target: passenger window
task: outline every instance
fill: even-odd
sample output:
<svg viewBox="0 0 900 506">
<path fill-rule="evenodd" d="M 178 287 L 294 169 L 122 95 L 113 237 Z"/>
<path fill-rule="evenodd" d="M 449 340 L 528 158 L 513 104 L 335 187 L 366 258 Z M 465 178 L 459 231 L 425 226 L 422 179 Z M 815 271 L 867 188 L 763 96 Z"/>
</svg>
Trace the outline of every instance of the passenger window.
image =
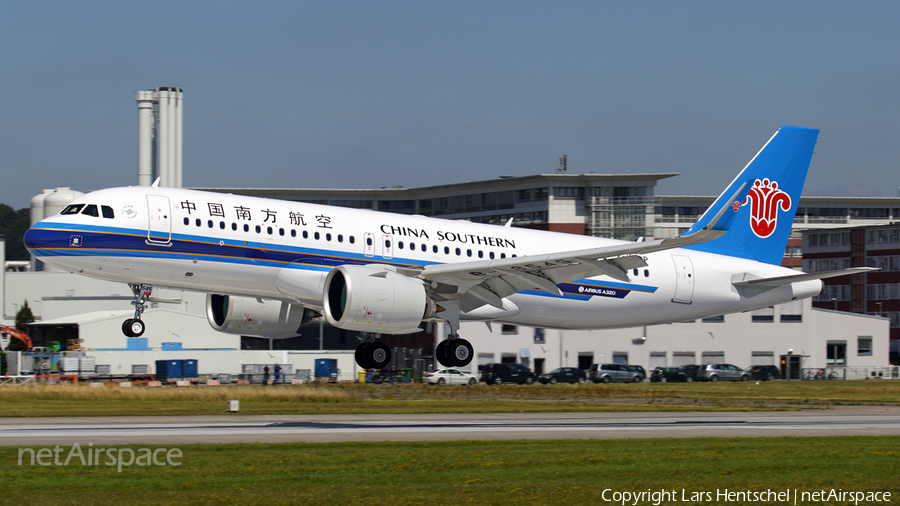
<svg viewBox="0 0 900 506">
<path fill-rule="evenodd" d="M 332 237 L 332 235 L 330 233 L 326 233 L 326 241 L 331 241 Z"/>
<path fill-rule="evenodd" d="M 422 252 L 426 252 L 427 250 L 427 248 L 425 244 L 422 244 L 421 246 L 421 250 Z"/>
<path fill-rule="evenodd" d="M 279 234 L 280 236 L 284 236 L 285 232 L 283 228 L 279 228 Z"/>
<path fill-rule="evenodd" d="M 355 242 L 355 238 L 354 236 L 350 236 L 349 239 L 350 244 L 354 244 Z"/>
<path fill-rule="evenodd" d="M 337 237 L 337 241 L 340 243 L 344 242 L 343 241 L 343 237 L 340 233 Z"/>
<path fill-rule="evenodd" d="M 505 253 L 501 253 L 500 257 L 501 259 L 505 259 L 506 257 Z"/>
<path fill-rule="evenodd" d="M 319 232 L 315 232 L 314 234 L 314 238 L 315 240 L 319 240 L 320 238 L 320 234 Z"/>
<path fill-rule="evenodd" d="M 456 255 L 459 256 L 461 255 L 461 250 L 460 248 L 456 248 L 455 251 Z"/>
<path fill-rule="evenodd" d="M 403 249 L 404 245 L 403 241 L 399 241 L 398 245 L 399 249 Z"/>
<path fill-rule="evenodd" d="M 296 231 L 297 230 L 293 229 L 291 231 L 291 237 L 296 237 Z"/>
<path fill-rule="evenodd" d="M 113 209 L 109 206 L 103 205 L 101 208 L 103 217 L 109 219 L 114 219 L 115 217 Z"/>
<path fill-rule="evenodd" d="M 411 250 L 415 250 L 415 244 L 411 242 L 410 244 L 409 242 L 409 249 Z"/>
<path fill-rule="evenodd" d="M 88 215 L 94 217 L 99 217 L 99 214 L 98 209 L 96 205 L 90 204 L 92 205 L 87 205 L 82 212 L 82 214 Z"/>
<path fill-rule="evenodd" d="M 478 252 L 478 256 L 479 258 L 483 258 L 483 251 L 479 250 Z"/>
<path fill-rule="evenodd" d="M 225 223 L 226 222 L 220 221 L 220 229 L 224 230 L 226 226 Z"/>
<path fill-rule="evenodd" d="M 649 270 L 645 269 L 644 271 L 644 275 L 645 277 L 649 277 Z"/>
<path fill-rule="evenodd" d="M 245 224 L 244 223 L 243 230 L 245 232 L 249 232 L 249 225 Z"/>
<path fill-rule="evenodd" d="M 489 258 L 494 260 L 495 256 L 494 252 L 490 252 L 489 254 Z"/>
<path fill-rule="evenodd" d="M 189 224 L 189 218 L 186 217 L 183 219 L 184 225 L 188 226 Z"/>
<path fill-rule="evenodd" d="M 267 226 L 267 233 L 268 235 L 272 235 L 273 233 L 273 229 L 270 225 L 268 228 Z"/>
<path fill-rule="evenodd" d="M 237 229 L 237 225 L 236 223 L 232 223 L 231 227 L 233 231 L 236 231 Z"/>
<path fill-rule="evenodd" d="M 470 257 L 472 256 L 472 251 L 471 249 L 467 249 L 467 256 Z"/>
<path fill-rule="evenodd" d="M 78 204 L 76 205 L 70 205 L 64 208 L 60 213 L 62 215 L 66 215 L 77 214 L 81 211 L 85 204 Z"/>
<path fill-rule="evenodd" d="M 202 226 L 201 225 L 201 221 L 199 218 L 195 220 L 195 225 L 198 227 Z"/>
<path fill-rule="evenodd" d="M 305 239 L 309 238 L 308 237 L 308 232 L 304 230 L 302 234 L 302 237 Z"/>
<path fill-rule="evenodd" d="M 450 254 L 450 248 L 447 246 L 445 246 L 444 249 L 444 253 L 446 254 Z"/>
<path fill-rule="evenodd" d="M 255 229 L 256 233 L 261 233 L 261 226 L 257 225 L 256 227 L 255 225 Z"/>
<path fill-rule="evenodd" d="M 214 224 L 212 220 L 208 220 L 208 224 L 207 222 L 208 228 L 213 228 L 214 226 Z"/>
</svg>

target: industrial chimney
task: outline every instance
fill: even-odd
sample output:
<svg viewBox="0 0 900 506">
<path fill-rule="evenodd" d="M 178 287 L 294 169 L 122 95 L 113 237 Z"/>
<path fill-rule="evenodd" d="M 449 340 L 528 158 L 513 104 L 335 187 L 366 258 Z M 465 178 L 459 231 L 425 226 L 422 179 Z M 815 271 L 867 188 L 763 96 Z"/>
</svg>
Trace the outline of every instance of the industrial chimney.
<svg viewBox="0 0 900 506">
<path fill-rule="evenodd" d="M 138 107 L 138 186 L 150 186 L 157 176 L 160 180 L 159 186 L 172 187 L 182 187 L 182 117 L 183 91 L 177 87 L 161 87 L 151 90 L 134 92 Z"/>
</svg>

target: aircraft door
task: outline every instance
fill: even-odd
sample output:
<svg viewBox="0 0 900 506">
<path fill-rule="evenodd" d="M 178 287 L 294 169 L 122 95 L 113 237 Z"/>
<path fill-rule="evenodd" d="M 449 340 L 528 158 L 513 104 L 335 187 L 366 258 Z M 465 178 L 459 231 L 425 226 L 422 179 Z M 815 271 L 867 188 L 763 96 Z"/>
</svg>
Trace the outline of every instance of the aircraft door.
<svg viewBox="0 0 900 506">
<path fill-rule="evenodd" d="M 394 256 L 392 255 L 393 249 L 393 239 L 392 235 L 384 234 L 382 242 L 382 257 L 385 259 L 390 259 Z"/>
<path fill-rule="evenodd" d="M 692 303 L 692 297 L 694 289 L 693 266 L 690 257 L 681 255 L 672 255 L 676 271 L 676 282 L 675 293 L 672 302 L 688 304 Z"/>
<path fill-rule="evenodd" d="M 364 233 L 364 255 L 367 257 L 374 257 L 375 253 L 375 238 L 374 234 L 370 233 Z"/>
<path fill-rule="evenodd" d="M 153 243 L 162 244 L 168 244 L 171 240 L 171 216 L 169 200 L 167 196 L 147 195 L 148 213 L 149 220 L 148 225 L 148 241 Z"/>
</svg>

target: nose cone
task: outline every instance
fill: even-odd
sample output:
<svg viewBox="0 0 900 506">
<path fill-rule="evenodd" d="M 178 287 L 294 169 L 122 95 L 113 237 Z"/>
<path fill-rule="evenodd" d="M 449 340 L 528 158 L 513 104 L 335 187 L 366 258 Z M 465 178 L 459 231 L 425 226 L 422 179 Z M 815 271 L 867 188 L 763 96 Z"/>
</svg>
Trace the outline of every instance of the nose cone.
<svg viewBox="0 0 900 506">
<path fill-rule="evenodd" d="M 35 228 L 35 226 L 31 226 L 26 232 L 23 239 L 24 245 L 31 254 L 35 254 L 34 250 L 41 248 L 41 241 L 39 232 Z"/>
</svg>

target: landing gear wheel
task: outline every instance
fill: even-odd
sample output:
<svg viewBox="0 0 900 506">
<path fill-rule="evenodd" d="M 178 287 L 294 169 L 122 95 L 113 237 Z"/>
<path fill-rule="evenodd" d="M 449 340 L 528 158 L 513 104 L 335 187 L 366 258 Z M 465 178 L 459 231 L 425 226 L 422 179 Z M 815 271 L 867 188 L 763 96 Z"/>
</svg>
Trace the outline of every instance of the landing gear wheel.
<svg viewBox="0 0 900 506">
<path fill-rule="evenodd" d="M 366 359 L 366 349 L 367 343 L 363 343 L 356 347 L 355 354 L 355 360 L 358 365 L 363 369 L 372 369 L 371 365 Z"/>
<path fill-rule="evenodd" d="M 453 365 L 459 367 L 465 367 L 471 363 L 473 356 L 473 347 L 466 339 L 454 339 L 453 340 L 449 340 L 446 349 L 446 356 Z"/>
<path fill-rule="evenodd" d="M 139 337 L 145 332 L 145 327 L 142 320 L 136 319 L 128 319 L 123 322 L 122 329 L 124 334 L 128 337 Z"/>
<path fill-rule="evenodd" d="M 381 342 L 376 342 L 369 345 L 366 350 L 367 358 L 375 369 L 381 369 L 387 367 L 391 361 L 391 352 L 388 346 Z"/>
<path fill-rule="evenodd" d="M 454 365 L 447 356 L 447 349 L 448 341 L 444 340 L 439 343 L 435 348 L 434 357 L 437 362 L 443 366 L 449 367 Z"/>
</svg>

